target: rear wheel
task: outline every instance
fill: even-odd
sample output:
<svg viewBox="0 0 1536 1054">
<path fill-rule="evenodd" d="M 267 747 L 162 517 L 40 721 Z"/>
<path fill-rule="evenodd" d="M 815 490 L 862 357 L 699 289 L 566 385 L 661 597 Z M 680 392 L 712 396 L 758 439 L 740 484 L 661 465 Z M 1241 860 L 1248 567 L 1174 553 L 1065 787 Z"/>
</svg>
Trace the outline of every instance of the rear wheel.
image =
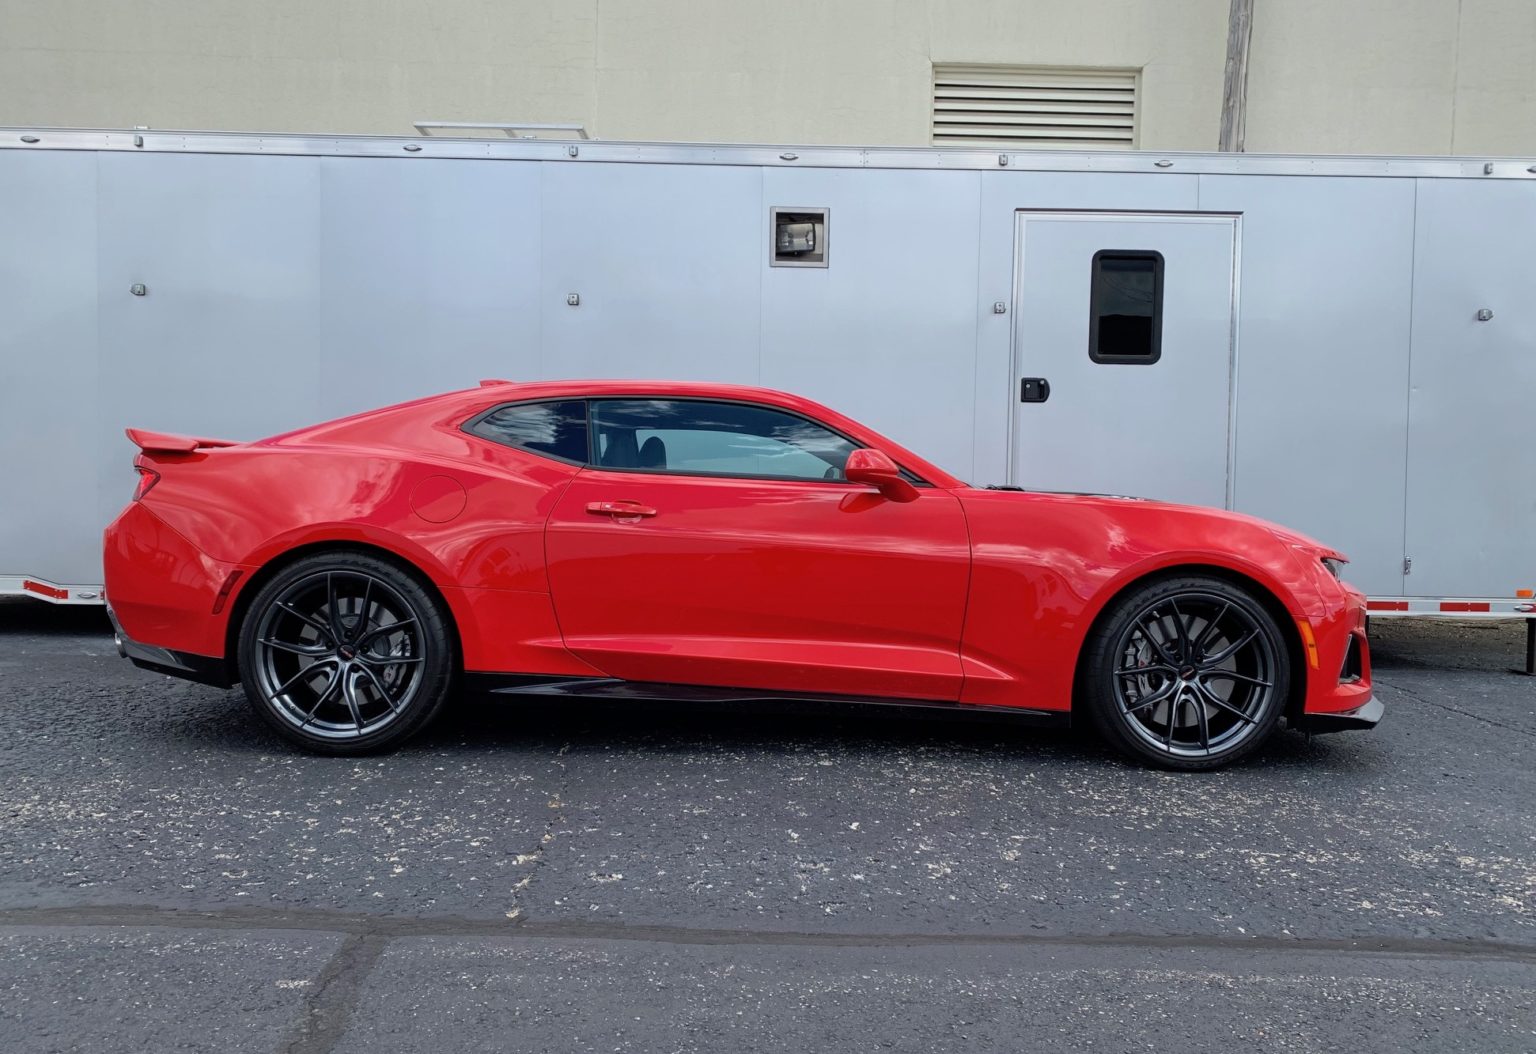
<svg viewBox="0 0 1536 1054">
<path fill-rule="evenodd" d="M 1086 646 L 1083 671 L 1084 703 L 1106 740 L 1131 757 L 1171 769 L 1198 770 L 1218 768 L 1250 753 L 1275 731 L 1288 698 L 1290 666 L 1285 641 L 1274 618 L 1248 590 L 1220 578 L 1189 576 L 1153 581 L 1121 598 L 1095 629 Z"/>
<path fill-rule="evenodd" d="M 455 662 L 453 640 L 442 606 L 414 576 L 387 561 L 361 553 L 324 553 L 304 558 L 280 572 L 259 591 L 248 610 L 239 637 L 239 662 L 243 684 L 251 705 L 267 724 L 289 741 L 316 752 L 346 756 L 393 748 L 426 725 L 437 714 L 451 689 Z"/>
</svg>

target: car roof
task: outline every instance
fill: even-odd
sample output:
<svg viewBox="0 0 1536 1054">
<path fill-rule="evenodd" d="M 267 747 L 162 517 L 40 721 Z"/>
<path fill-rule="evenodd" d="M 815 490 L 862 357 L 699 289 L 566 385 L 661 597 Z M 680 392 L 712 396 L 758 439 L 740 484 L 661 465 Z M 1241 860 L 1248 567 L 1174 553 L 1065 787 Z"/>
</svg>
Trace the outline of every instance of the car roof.
<svg viewBox="0 0 1536 1054">
<path fill-rule="evenodd" d="M 699 398 L 738 399 L 790 407 L 801 406 L 819 411 L 829 409 L 813 401 L 787 392 L 768 388 L 718 382 L 633 379 L 570 379 L 528 381 L 494 380 L 482 381 L 479 388 L 505 390 L 508 398 L 540 398 L 564 395 L 585 397 L 608 395 L 642 395 L 652 397 L 662 395 Z"/>
</svg>

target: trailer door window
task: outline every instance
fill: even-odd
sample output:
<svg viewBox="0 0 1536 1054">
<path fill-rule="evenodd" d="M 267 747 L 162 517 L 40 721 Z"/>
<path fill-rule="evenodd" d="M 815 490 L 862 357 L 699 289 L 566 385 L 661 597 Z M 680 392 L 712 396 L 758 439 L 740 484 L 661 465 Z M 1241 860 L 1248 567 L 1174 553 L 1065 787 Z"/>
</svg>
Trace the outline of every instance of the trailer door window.
<svg viewBox="0 0 1536 1054">
<path fill-rule="evenodd" d="M 1153 364 L 1160 358 L 1163 280 L 1163 256 L 1154 250 L 1100 250 L 1092 258 L 1089 355 L 1093 362 L 1109 364 Z"/>
</svg>

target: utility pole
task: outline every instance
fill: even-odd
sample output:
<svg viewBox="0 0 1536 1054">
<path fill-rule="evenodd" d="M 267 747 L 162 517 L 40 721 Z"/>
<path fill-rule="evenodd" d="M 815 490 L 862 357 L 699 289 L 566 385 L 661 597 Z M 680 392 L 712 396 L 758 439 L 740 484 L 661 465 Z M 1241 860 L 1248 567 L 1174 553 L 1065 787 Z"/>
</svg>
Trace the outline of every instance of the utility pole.
<svg viewBox="0 0 1536 1054">
<path fill-rule="evenodd" d="M 1230 0 L 1228 34 L 1220 128 L 1219 150 L 1225 152 L 1240 152 L 1244 151 L 1248 59 L 1252 25 L 1253 0 Z"/>
</svg>

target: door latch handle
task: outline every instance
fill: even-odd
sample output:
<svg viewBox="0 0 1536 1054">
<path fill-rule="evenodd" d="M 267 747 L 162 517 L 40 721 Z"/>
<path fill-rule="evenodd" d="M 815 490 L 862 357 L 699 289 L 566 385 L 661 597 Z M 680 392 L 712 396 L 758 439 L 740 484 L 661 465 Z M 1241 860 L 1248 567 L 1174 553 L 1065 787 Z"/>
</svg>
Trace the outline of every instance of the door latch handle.
<svg viewBox="0 0 1536 1054">
<path fill-rule="evenodd" d="M 628 517 L 651 517 L 657 515 L 657 509 L 630 501 L 594 501 L 588 503 L 586 507 L 588 513 L 596 515 L 605 515 L 617 518 Z"/>
<path fill-rule="evenodd" d="M 1050 397 L 1050 383 L 1044 378 L 1029 377 L 1020 379 L 1020 403 L 1043 403 Z"/>
</svg>

